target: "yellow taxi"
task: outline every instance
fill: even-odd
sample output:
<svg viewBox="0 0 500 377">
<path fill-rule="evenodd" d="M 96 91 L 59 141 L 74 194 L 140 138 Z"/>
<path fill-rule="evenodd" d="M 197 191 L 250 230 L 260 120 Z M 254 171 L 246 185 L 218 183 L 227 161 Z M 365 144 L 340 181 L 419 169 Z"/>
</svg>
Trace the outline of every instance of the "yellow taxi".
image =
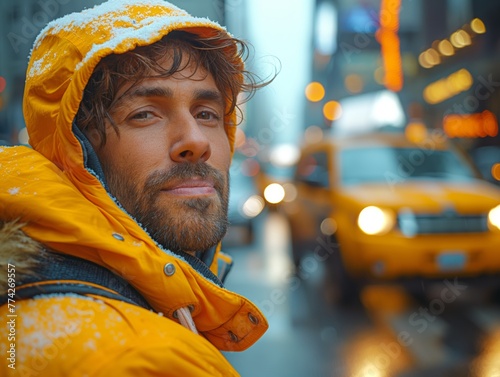
<svg viewBox="0 0 500 377">
<path fill-rule="evenodd" d="M 429 133 L 418 141 L 408 139 L 404 133 L 382 132 L 331 138 L 303 147 L 293 180 L 296 196 L 293 201 L 282 203 L 281 207 L 290 222 L 293 258 L 298 268 L 306 269 L 320 261 L 332 261 L 335 268 L 334 274 L 343 295 L 351 295 L 356 282 L 370 280 L 390 280 L 415 277 L 434 278 L 486 275 L 500 273 L 500 188 L 480 178 L 476 170 L 466 157 L 452 146 L 440 131 Z"/>
</svg>

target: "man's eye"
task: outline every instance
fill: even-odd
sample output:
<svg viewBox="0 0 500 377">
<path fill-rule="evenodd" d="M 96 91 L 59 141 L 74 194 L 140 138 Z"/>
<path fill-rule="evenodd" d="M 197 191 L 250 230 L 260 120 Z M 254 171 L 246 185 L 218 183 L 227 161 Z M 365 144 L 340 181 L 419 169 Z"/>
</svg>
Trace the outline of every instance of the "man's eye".
<svg viewBox="0 0 500 377">
<path fill-rule="evenodd" d="M 143 111 L 135 114 L 131 117 L 131 119 L 138 120 L 144 120 L 152 118 L 152 114 L 151 113 L 147 111 Z"/>
<path fill-rule="evenodd" d="M 202 111 L 198 113 L 197 117 L 201 119 L 208 120 L 217 120 L 219 119 L 218 115 L 212 112 L 208 111 Z"/>
</svg>

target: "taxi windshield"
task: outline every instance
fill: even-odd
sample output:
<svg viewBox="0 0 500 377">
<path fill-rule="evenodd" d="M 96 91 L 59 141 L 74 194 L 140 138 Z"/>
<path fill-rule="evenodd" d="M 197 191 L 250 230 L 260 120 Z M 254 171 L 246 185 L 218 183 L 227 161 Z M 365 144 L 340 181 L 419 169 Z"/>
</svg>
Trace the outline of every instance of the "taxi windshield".
<svg viewBox="0 0 500 377">
<path fill-rule="evenodd" d="M 464 181 L 471 180 L 475 178 L 472 168 L 457 154 L 450 150 L 438 150 L 410 148 L 371 147 L 369 148 L 349 148 L 341 151 L 339 162 L 341 182 L 345 185 L 380 182 L 414 180 L 424 180 Z"/>
</svg>

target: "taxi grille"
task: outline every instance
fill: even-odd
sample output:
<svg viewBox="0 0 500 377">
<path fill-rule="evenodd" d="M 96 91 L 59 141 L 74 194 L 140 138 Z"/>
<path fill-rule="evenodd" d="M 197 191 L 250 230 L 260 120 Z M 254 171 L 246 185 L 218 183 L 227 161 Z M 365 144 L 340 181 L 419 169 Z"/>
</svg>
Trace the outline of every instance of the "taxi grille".
<svg viewBox="0 0 500 377">
<path fill-rule="evenodd" d="M 398 226 L 402 233 L 409 236 L 420 234 L 438 234 L 461 233 L 471 233 L 484 232 L 488 231 L 487 216 L 483 214 L 477 215 L 462 215 L 454 213 L 452 214 L 447 213 L 445 214 L 400 214 L 398 217 Z"/>
</svg>

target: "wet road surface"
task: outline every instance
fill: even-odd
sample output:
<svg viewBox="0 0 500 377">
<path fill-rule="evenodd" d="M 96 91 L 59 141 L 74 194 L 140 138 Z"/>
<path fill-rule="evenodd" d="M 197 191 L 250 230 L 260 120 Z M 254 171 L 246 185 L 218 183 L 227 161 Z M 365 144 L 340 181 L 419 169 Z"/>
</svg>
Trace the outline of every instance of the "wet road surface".
<svg viewBox="0 0 500 377">
<path fill-rule="evenodd" d="M 282 377 L 463 377 L 500 377 L 500 303 L 482 290 L 456 279 L 446 279 L 426 288 L 426 296 L 414 297 L 397 285 L 370 286 L 363 289 L 359 301 L 346 305 L 337 304 L 334 290 L 325 267 L 309 258 L 299 277 L 294 275 L 289 252 L 289 230 L 285 220 L 279 213 L 269 213 L 263 220 L 259 235 L 253 245 L 225 250 L 235 258 L 235 265 L 226 282 L 226 287 L 251 299 L 264 313 L 268 319 L 270 327 L 267 333 L 251 348 L 241 353 L 224 353 L 243 377 L 263 376 Z"/>
</svg>

